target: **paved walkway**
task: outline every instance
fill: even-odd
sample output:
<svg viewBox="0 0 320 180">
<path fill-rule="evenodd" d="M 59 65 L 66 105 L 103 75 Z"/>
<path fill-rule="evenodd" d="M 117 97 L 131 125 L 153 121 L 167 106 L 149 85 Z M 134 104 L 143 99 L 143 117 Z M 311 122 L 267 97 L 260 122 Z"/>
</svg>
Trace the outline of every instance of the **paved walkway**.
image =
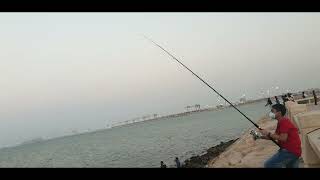
<svg viewBox="0 0 320 180">
<path fill-rule="evenodd" d="M 319 105 L 320 101 L 318 104 L 318 105 L 311 104 L 307 105 L 307 110 L 310 111 L 316 110 L 320 110 L 320 103 Z"/>
</svg>

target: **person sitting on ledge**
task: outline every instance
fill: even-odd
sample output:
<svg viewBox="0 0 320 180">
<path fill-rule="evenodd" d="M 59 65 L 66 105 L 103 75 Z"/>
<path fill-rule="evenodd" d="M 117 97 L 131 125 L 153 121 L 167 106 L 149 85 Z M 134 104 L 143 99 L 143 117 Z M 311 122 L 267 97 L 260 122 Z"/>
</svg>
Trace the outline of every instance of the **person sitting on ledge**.
<svg viewBox="0 0 320 180">
<path fill-rule="evenodd" d="M 165 165 L 163 161 L 161 161 L 160 164 L 161 164 L 160 168 L 167 168 L 166 163 Z"/>
<path fill-rule="evenodd" d="M 264 163 L 264 167 L 269 168 L 279 168 L 283 167 L 292 168 L 299 168 L 299 159 L 301 155 L 301 141 L 298 133 L 298 129 L 295 126 L 289 119 L 288 117 L 285 117 L 286 109 L 284 105 L 280 104 L 276 104 L 272 106 L 272 109 L 269 115 L 271 119 L 276 119 L 278 122 L 276 130 L 274 134 L 269 132 L 265 130 L 260 130 L 263 139 L 271 139 L 276 140 L 281 147 L 276 154 L 275 154 L 269 159 Z"/>
<path fill-rule="evenodd" d="M 272 102 L 270 98 L 267 99 L 267 104 L 264 106 L 269 106 L 267 105 L 271 106 L 272 104 Z"/>
<path fill-rule="evenodd" d="M 293 97 L 291 93 L 288 93 L 287 96 L 289 101 L 295 102 Z"/>
</svg>

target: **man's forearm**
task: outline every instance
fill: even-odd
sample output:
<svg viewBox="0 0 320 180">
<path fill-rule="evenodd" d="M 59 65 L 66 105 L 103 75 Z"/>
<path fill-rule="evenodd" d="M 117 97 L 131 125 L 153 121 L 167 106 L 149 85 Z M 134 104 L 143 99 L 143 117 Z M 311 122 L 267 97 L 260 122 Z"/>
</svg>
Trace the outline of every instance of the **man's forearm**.
<svg viewBox="0 0 320 180">
<path fill-rule="evenodd" d="M 259 138 L 269 140 L 271 139 L 267 136 L 262 136 Z"/>
<path fill-rule="evenodd" d="M 269 133 L 269 134 L 265 136 L 266 135 L 261 136 L 261 139 L 271 140 L 271 139 L 275 140 L 279 140 L 280 136 L 276 134 Z"/>
<path fill-rule="evenodd" d="M 270 134 L 270 136 L 269 137 L 275 140 L 280 140 L 281 139 L 279 135 L 275 134 Z"/>
</svg>

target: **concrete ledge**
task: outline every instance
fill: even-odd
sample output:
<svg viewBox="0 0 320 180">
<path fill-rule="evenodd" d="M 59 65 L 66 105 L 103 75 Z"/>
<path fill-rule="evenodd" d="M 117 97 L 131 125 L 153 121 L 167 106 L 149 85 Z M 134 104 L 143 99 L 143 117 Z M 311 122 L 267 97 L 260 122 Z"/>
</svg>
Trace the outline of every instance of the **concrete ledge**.
<svg viewBox="0 0 320 180">
<path fill-rule="evenodd" d="M 316 153 L 319 159 L 320 157 L 320 128 L 316 130 L 309 133 L 308 133 L 307 137 L 309 138 L 307 138 L 312 148 L 315 153 L 315 155 Z"/>
<path fill-rule="evenodd" d="M 314 130 L 320 128 L 320 111 L 311 111 L 309 112 L 301 113 L 296 115 L 296 117 L 295 117 L 298 122 L 299 130 L 301 134 L 302 146 L 302 156 L 304 161 L 306 165 L 320 165 L 320 159 L 318 155 L 315 152 L 308 139 L 307 135 Z"/>
</svg>

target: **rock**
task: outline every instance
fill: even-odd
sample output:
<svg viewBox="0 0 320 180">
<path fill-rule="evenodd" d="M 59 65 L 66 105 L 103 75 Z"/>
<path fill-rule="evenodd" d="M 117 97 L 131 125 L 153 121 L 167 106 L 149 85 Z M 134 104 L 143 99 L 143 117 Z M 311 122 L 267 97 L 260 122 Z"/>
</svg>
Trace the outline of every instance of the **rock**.
<svg viewBox="0 0 320 180">
<path fill-rule="evenodd" d="M 194 156 L 187 160 L 185 160 L 184 165 L 181 167 L 186 168 L 203 168 L 208 166 L 208 162 L 214 158 L 217 157 L 223 152 L 232 144 L 239 139 L 235 139 L 227 142 L 219 142 L 221 143 L 217 145 L 208 149 L 206 154 L 199 156 Z"/>
</svg>

